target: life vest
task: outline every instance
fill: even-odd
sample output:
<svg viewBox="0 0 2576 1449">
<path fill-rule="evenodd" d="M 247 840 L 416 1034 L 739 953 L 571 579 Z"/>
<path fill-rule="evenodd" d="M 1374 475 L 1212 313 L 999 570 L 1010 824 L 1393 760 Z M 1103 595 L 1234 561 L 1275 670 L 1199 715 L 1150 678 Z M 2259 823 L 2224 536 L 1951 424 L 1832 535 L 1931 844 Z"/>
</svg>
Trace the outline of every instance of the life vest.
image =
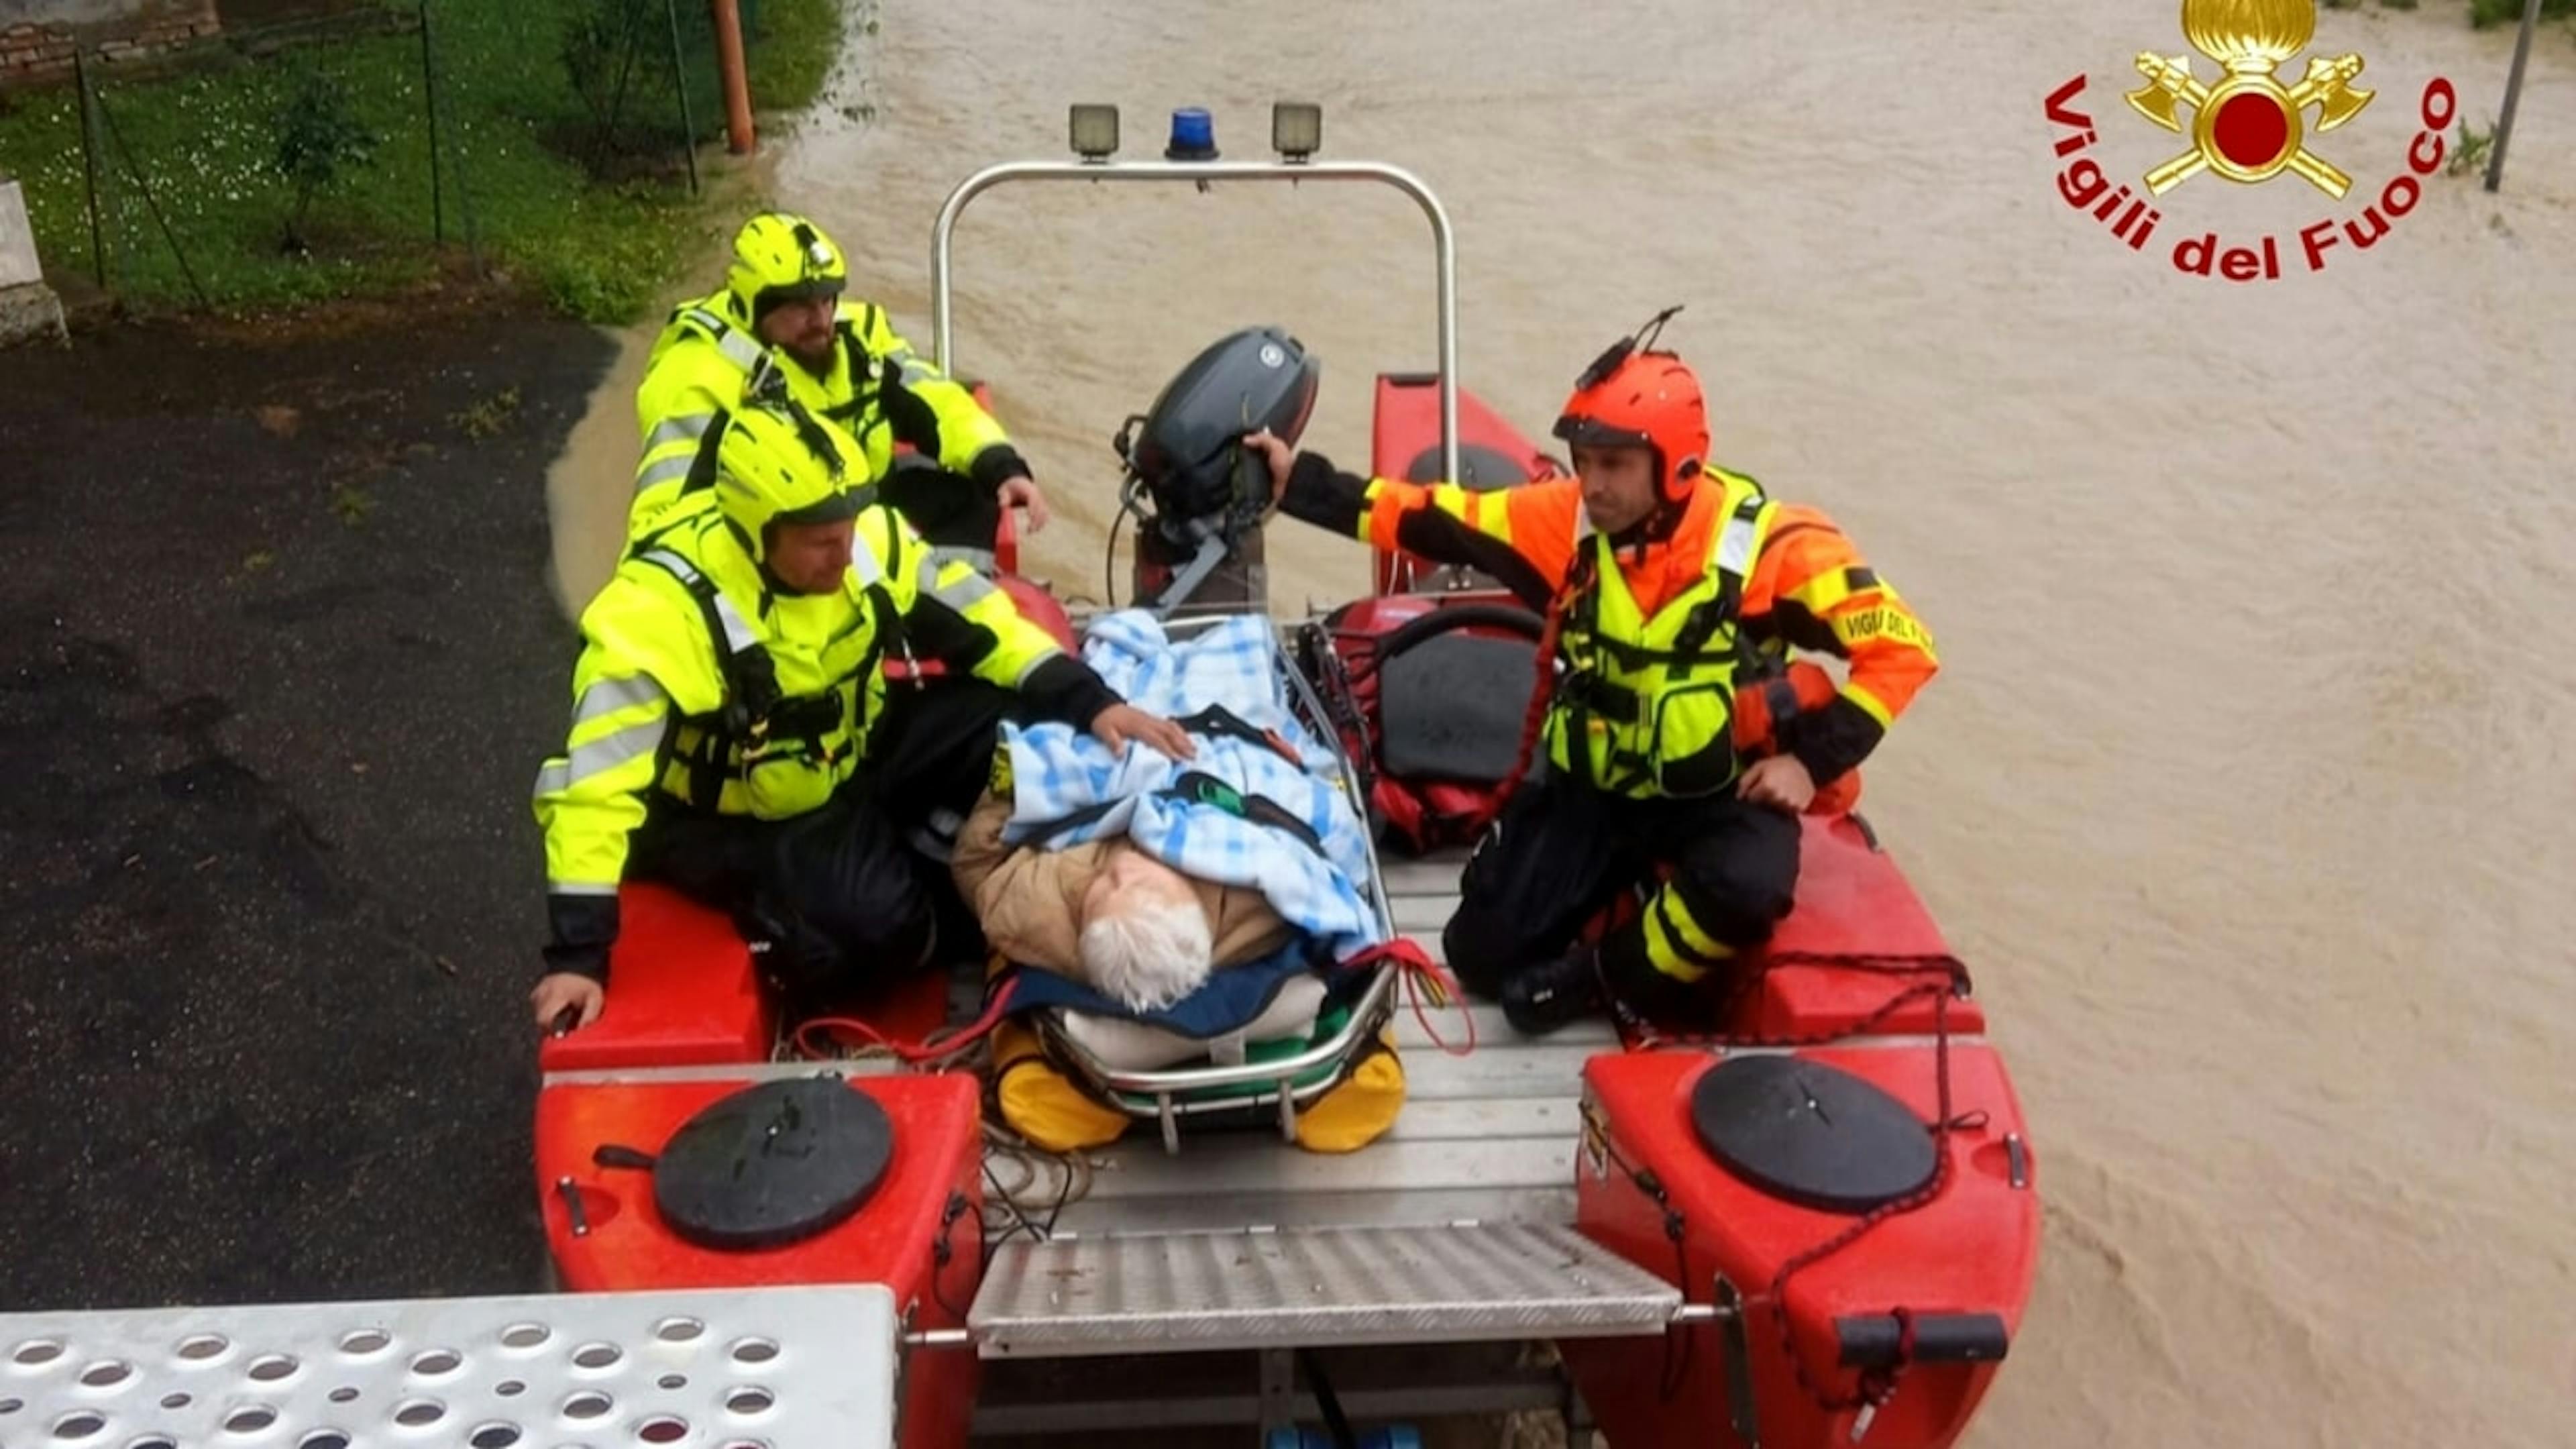
<svg viewBox="0 0 2576 1449">
<path fill-rule="evenodd" d="M 1595 534 L 1579 556 L 1558 648 L 1567 665 L 1544 730 L 1551 770 L 1606 792 L 1638 798 L 1705 796 L 1730 786 L 1740 768 L 1734 725 L 1739 674 L 1753 674 L 1761 662 L 1738 625 L 1746 581 L 1776 509 L 1751 479 L 1713 468 L 1705 476 L 1721 485 L 1720 517 L 1698 580 L 1647 618 L 1617 566 L 1610 538 Z"/>
<path fill-rule="evenodd" d="M 902 551 L 902 530 L 862 530 L 854 537 L 847 600 L 856 610 L 840 619 L 801 621 L 819 626 L 799 629 L 774 608 L 765 628 L 755 624 L 703 567 L 704 550 L 677 546 L 667 530 L 632 557 L 673 577 L 699 606 L 719 669 L 716 707 L 680 716 L 663 770 L 662 789 L 694 809 L 776 820 L 822 807 L 866 758 L 887 689 L 881 665 L 890 651 L 909 657 L 893 581 L 906 577 L 880 558 L 873 532 Z M 687 542 L 702 542 L 728 525 L 707 518 Z M 782 601 L 783 609 L 826 614 L 818 600 Z"/>
<path fill-rule="evenodd" d="M 937 458 L 939 432 L 936 411 L 909 391 L 910 372 L 887 358 L 883 366 L 863 340 L 880 328 L 881 310 L 872 303 L 860 303 L 857 318 L 843 317 L 834 326 L 838 355 L 832 369 L 820 378 L 780 356 L 723 311 L 703 301 L 678 307 L 655 357 L 674 340 L 693 333 L 711 343 L 721 356 L 743 374 L 745 396 L 774 386 L 851 434 L 867 453 L 872 475 L 884 476 L 903 447 Z"/>
</svg>

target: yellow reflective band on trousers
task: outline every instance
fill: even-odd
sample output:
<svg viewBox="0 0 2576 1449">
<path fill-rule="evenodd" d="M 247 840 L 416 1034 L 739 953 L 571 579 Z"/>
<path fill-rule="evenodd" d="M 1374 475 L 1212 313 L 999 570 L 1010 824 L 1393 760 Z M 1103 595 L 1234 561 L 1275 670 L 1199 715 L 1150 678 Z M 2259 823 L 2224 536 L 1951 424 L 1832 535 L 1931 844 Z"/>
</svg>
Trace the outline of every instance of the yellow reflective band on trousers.
<svg viewBox="0 0 2576 1449">
<path fill-rule="evenodd" d="M 1683 983 L 1695 983 L 1732 958 L 1734 951 L 1702 929 L 1689 912 L 1678 890 L 1668 882 L 1646 903 L 1640 922 L 1647 959 L 1654 969 Z"/>
<path fill-rule="evenodd" d="M 1739 606 L 1745 578 L 1775 511 L 1749 480 L 1711 470 L 1724 483 L 1719 526 L 1712 531 L 1699 580 L 1647 619 L 1622 575 L 1608 539 L 1597 535 L 1581 545 L 1593 550 L 1594 581 L 1588 596 L 1569 607 L 1560 646 L 1574 668 L 1547 719 L 1546 740 L 1551 768 L 1609 792 L 1634 798 L 1703 796 L 1732 784 L 1739 765 L 1732 735 L 1739 644 L 1736 609 L 1693 630 L 1693 617 L 1731 595 Z"/>
</svg>

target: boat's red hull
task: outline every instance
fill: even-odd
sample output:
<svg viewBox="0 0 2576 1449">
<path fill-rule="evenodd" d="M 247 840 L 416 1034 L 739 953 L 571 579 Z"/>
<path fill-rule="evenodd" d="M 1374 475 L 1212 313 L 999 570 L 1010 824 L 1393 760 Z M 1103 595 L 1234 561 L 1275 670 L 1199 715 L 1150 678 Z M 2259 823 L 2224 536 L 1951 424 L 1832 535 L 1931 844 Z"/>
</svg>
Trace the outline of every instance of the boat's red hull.
<svg viewBox="0 0 2576 1449">
<path fill-rule="evenodd" d="M 891 1122 L 895 1150 L 885 1175 L 859 1213 L 815 1237 L 777 1249 L 721 1251 L 693 1246 L 671 1230 L 656 1211 L 649 1171 L 598 1167 L 592 1154 L 606 1144 L 657 1152 L 693 1114 L 748 1083 L 719 1076 L 709 1080 L 549 1084 L 540 1094 L 536 1123 L 537 1173 L 548 1242 L 564 1289 L 586 1291 L 876 1282 L 890 1287 L 909 1328 L 959 1328 L 980 1283 L 982 1212 L 980 1097 L 974 1078 L 956 1073 L 851 1078 L 848 1086 L 878 1102 Z M 967 1436 L 978 1362 L 969 1348 L 915 1350 L 904 1358 L 899 1443 L 912 1449 L 962 1444 Z M 564 1181 L 579 1200 L 583 1231 L 577 1233 Z"/>
<path fill-rule="evenodd" d="M 1896 970 L 1909 959 L 1947 956 L 1939 934 L 1890 859 L 1868 844 L 1855 822 L 1808 820 L 1798 907 L 1772 943 L 1772 955 L 1847 960 L 1764 968 L 1726 1030 L 1737 1041 L 1841 1039 L 1795 1052 L 1881 1087 L 1924 1123 L 1941 1120 L 1940 1084 L 1946 1061 L 1949 1121 L 1971 1124 L 1935 1137 L 1944 1164 L 1930 1200 L 1879 1220 L 1847 1245 L 1799 1269 L 1775 1296 L 1780 1269 L 1858 1225 L 1858 1215 L 1801 1208 L 1741 1180 L 1704 1151 L 1690 1116 L 1692 1090 L 1730 1048 L 1703 1042 L 1594 1058 L 1585 1069 L 1586 1142 L 1578 1163 L 1579 1224 L 1589 1235 L 1677 1283 L 1691 1303 L 1711 1303 L 1720 1276 L 1744 1297 L 1740 1326 L 1694 1327 L 1668 1360 L 1661 1345 L 1564 1345 L 1577 1382 L 1616 1446 L 1702 1446 L 1754 1442 L 1731 1428 L 1742 1397 L 1766 1447 L 1847 1444 L 1856 1412 L 1845 1403 L 1860 1392 L 1859 1370 L 1841 1365 L 1837 1320 L 1879 1320 L 1903 1308 L 1921 1325 L 1986 1314 L 2005 1336 L 2016 1330 L 2033 1281 L 2041 1222 L 2035 1170 L 2017 1099 L 1975 1002 L 1952 995 L 1945 972 Z M 1865 1443 L 1907 1449 L 1949 1445 L 1962 1433 L 1998 1367 L 1992 1362 L 1913 1362 L 1874 1416 Z M 1667 1205 L 1683 1225 L 1679 1248 L 1668 1232 Z M 1639 1185 L 1644 1174 L 1663 1188 L 1661 1203 Z"/>
</svg>

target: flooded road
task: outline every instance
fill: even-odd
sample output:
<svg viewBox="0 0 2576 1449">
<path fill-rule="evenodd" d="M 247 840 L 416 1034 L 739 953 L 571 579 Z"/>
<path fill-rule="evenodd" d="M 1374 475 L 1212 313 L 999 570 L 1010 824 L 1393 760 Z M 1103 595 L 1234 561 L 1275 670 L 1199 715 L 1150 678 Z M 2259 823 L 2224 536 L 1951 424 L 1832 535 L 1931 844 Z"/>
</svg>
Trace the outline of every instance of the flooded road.
<svg viewBox="0 0 2576 1449">
<path fill-rule="evenodd" d="M 2503 194 L 2437 172 L 2369 250 L 2344 240 L 2308 269 L 2300 228 L 2357 217 L 2405 167 L 2427 81 L 2445 75 L 2480 130 L 2498 107 L 2512 35 L 2470 32 L 2458 6 L 2323 13 L 2320 53 L 2360 52 L 2376 100 L 2313 147 L 2356 181 L 2340 202 L 2293 177 L 2250 189 L 2202 175 L 2163 195 L 2149 244 L 2135 251 L 2062 199 L 2045 98 L 2079 72 L 2103 170 L 2131 179 L 2183 147 L 2121 103 L 2137 51 L 2184 52 L 2173 6 L 2132 0 L 1576 6 L 1515 0 L 1126 7 L 898 3 L 857 46 L 840 105 L 779 147 L 775 193 L 840 236 L 859 279 L 929 349 L 929 223 L 950 187 L 988 161 L 1061 155 L 1066 102 L 1120 102 L 1129 156 L 1159 152 L 1168 107 L 1208 105 L 1228 154 L 1262 154 L 1273 98 L 1322 102 L 1327 154 L 1401 163 L 1437 189 L 1459 229 L 1463 380 L 1523 430 L 1540 435 L 1581 363 L 1664 304 L 1689 304 L 1666 334 L 1708 382 L 1719 459 L 1837 517 L 1936 630 L 1947 669 L 1869 769 L 1869 810 L 1975 971 L 2035 1131 L 2049 1227 L 2037 1299 L 1973 1441 L 1988 1446 L 2566 1444 L 2576 1391 L 2576 1072 L 2576 831 L 2576 646 L 2563 622 L 2576 593 L 2576 49 L 2559 26 L 2537 45 Z M 1419 213 L 1394 193 L 1314 183 L 1297 189 L 1023 186 L 980 200 L 959 235 L 958 369 L 987 378 L 1059 510 L 1029 556 L 1062 590 L 1098 599 L 1116 472 L 1107 439 L 1203 343 L 1244 324 L 1284 323 L 1324 358 L 1326 391 L 1307 443 L 1364 466 L 1372 375 L 1434 363 L 1431 253 Z M 630 371 L 613 380 L 557 483 L 558 557 L 576 596 L 606 571 L 634 440 Z M 1291 609 L 1365 587 L 1363 550 L 1284 524 L 1270 540 L 1276 603 Z M 2168 249 L 2210 231 L 2220 251 L 2274 237 L 2286 275 L 2243 284 L 2177 273 Z"/>
</svg>

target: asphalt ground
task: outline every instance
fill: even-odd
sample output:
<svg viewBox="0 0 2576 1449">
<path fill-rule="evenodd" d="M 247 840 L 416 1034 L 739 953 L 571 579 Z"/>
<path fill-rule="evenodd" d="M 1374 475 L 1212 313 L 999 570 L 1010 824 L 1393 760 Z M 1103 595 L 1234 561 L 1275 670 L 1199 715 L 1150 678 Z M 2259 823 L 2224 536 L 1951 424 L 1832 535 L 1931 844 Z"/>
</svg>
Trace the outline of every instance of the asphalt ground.
<svg viewBox="0 0 2576 1449">
<path fill-rule="evenodd" d="M 613 353 L 601 333 L 481 298 L 308 318 L 294 329 L 116 326 L 60 348 L 0 353 L 0 1041 L 0 1310 L 498 1293 L 536 1288 L 542 1256 L 529 1153 L 535 1039 L 522 1014 L 543 928 L 542 849 L 526 800 L 539 761 L 561 739 L 574 638 L 548 594 L 544 470 Z"/>
</svg>

